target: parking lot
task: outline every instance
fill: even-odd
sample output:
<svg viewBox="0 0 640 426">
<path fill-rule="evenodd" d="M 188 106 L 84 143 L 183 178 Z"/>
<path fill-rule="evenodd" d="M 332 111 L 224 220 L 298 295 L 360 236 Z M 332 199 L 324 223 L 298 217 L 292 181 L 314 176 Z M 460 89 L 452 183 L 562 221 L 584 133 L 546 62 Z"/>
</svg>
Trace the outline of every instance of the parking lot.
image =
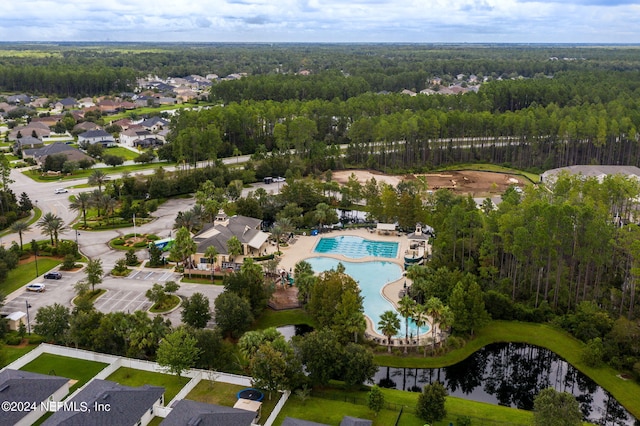
<svg viewBox="0 0 640 426">
<path fill-rule="evenodd" d="M 145 311 L 150 308 L 152 304 L 143 292 L 130 290 L 111 290 L 104 294 L 96 301 L 94 305 L 97 310 L 106 313 L 118 311 L 130 313 L 139 310 Z"/>
<path fill-rule="evenodd" d="M 159 271 L 139 270 L 135 270 L 127 276 L 128 279 L 143 280 L 148 280 L 160 283 L 173 280 L 174 281 L 178 281 L 180 276 L 172 271 Z"/>
</svg>

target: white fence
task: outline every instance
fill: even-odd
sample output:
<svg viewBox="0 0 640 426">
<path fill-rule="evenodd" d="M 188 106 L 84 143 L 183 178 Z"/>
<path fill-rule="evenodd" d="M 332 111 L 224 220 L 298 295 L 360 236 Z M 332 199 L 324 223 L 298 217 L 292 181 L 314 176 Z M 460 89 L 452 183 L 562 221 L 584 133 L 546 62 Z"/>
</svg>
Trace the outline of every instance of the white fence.
<svg viewBox="0 0 640 426">
<path fill-rule="evenodd" d="M 11 369 L 18 370 L 45 353 L 67 357 L 109 364 L 93 377 L 97 379 L 105 379 L 121 367 L 125 367 L 145 371 L 167 373 L 163 367 L 154 362 L 98 353 L 90 351 L 43 343 L 36 348 L 0 370 Z M 187 396 L 201 380 L 210 380 L 248 387 L 252 386 L 252 378 L 250 377 L 199 369 L 191 369 L 183 372 L 182 376 L 192 378 L 165 407 L 155 407 L 155 413 L 160 417 L 166 417 L 170 412 L 173 404 Z M 288 399 L 289 392 L 285 392 L 264 425 L 271 426 L 273 422 Z M 86 386 L 88 383 L 76 390 L 73 394 L 68 396 L 67 400 L 71 399 Z"/>
</svg>

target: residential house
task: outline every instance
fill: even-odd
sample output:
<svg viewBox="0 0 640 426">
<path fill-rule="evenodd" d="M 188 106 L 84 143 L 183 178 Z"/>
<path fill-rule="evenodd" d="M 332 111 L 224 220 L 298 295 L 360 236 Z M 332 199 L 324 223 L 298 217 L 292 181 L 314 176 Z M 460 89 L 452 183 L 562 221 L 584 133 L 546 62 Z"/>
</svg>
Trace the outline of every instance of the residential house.
<svg viewBox="0 0 640 426">
<path fill-rule="evenodd" d="M 640 168 L 633 166 L 601 165 L 574 165 L 545 171 L 541 176 L 541 182 L 552 185 L 556 180 L 558 175 L 562 173 L 567 173 L 573 175 L 579 175 L 585 177 L 585 178 L 594 177 L 601 183 L 607 175 L 622 175 L 640 181 Z"/>
<path fill-rule="evenodd" d="M 242 256 L 250 255 L 257 256 L 266 254 L 268 237 L 269 239 L 270 234 L 260 230 L 262 221 L 259 219 L 238 215 L 229 217 L 221 210 L 216 217 L 214 223 L 206 225 L 199 233 L 194 236 L 194 240 L 198 246 L 194 258 L 200 269 L 208 269 L 209 259 L 204 254 L 209 246 L 214 246 L 219 254 L 216 264 L 224 268 L 228 266 L 224 264 L 233 261 L 229 253 L 227 245 L 229 240 L 235 236 L 241 242 L 243 250 Z"/>
<path fill-rule="evenodd" d="M 416 96 L 416 92 L 406 89 L 405 89 L 401 91 L 401 94 L 403 94 L 411 96 Z"/>
<path fill-rule="evenodd" d="M 88 131 L 78 135 L 78 144 L 82 145 L 83 143 L 95 144 L 99 143 L 103 145 L 103 147 L 111 147 L 116 146 L 115 139 L 112 134 L 101 129 L 96 130 Z"/>
<path fill-rule="evenodd" d="M 95 107 L 96 105 L 92 97 L 86 97 L 81 99 L 78 102 L 78 106 L 81 108 L 86 108 Z"/>
<path fill-rule="evenodd" d="M 69 97 L 57 101 L 54 105 L 54 109 L 59 110 L 67 110 L 76 108 L 78 103 L 76 99 Z"/>
<path fill-rule="evenodd" d="M 251 426 L 256 418 L 255 412 L 223 406 L 193 401 L 184 399 L 179 401 L 172 407 L 171 411 L 160 424 L 163 426 L 183 426 L 187 425 L 210 426 Z"/>
<path fill-rule="evenodd" d="M 51 131 L 49 127 L 45 124 L 40 122 L 32 122 L 25 126 L 20 126 L 16 127 L 9 132 L 8 139 L 10 141 L 15 141 L 21 137 L 32 136 L 41 139 L 50 135 Z"/>
<path fill-rule="evenodd" d="M 44 108 L 48 106 L 50 102 L 49 98 L 37 98 L 29 103 L 29 107 L 30 106 L 34 108 Z"/>
<path fill-rule="evenodd" d="M 119 102 L 112 100 L 110 100 L 106 99 L 108 100 L 103 100 L 98 103 L 97 105 L 100 111 L 104 114 L 115 114 L 120 108 L 120 102 Z"/>
<path fill-rule="evenodd" d="M 19 150 L 21 152 L 26 149 L 30 149 L 41 148 L 43 145 L 43 141 L 40 140 L 31 136 L 26 136 L 15 140 L 13 148 L 13 152 L 17 154 Z"/>
<path fill-rule="evenodd" d="M 135 128 L 131 128 L 120 133 L 120 143 L 127 146 L 134 147 L 138 141 L 151 137 L 152 133 L 141 126 L 135 126 Z"/>
<path fill-rule="evenodd" d="M 94 162 L 94 159 L 76 148 L 61 142 L 56 142 L 37 149 L 27 149 L 23 150 L 23 158 L 34 158 L 38 164 L 43 165 L 47 156 L 57 154 L 62 154 L 66 156 L 69 161 L 79 161 L 83 159 L 87 159 Z"/>
<path fill-rule="evenodd" d="M 11 95 L 6 97 L 7 103 L 16 105 L 18 104 L 25 105 L 29 104 L 32 100 L 30 96 L 25 94 L 20 94 L 16 95 Z"/>
<path fill-rule="evenodd" d="M 155 116 L 142 121 L 142 122 L 138 123 L 143 127 L 149 131 L 156 132 L 168 127 L 170 123 L 166 120 L 160 117 Z"/>
<path fill-rule="evenodd" d="M 84 121 L 75 125 L 73 129 L 73 132 L 78 134 L 90 131 L 102 129 L 101 128 L 98 124 L 88 121 Z"/>
<path fill-rule="evenodd" d="M 165 389 L 162 387 L 146 385 L 139 387 L 124 386 L 114 382 L 98 379 L 94 379 L 88 384 L 68 402 L 72 406 L 82 407 L 86 406 L 92 410 L 60 410 L 56 412 L 44 422 L 42 426 L 65 425 L 81 425 L 85 426 L 100 425 L 132 425 L 145 426 L 151 421 L 157 408 L 163 406 Z"/>
<path fill-rule="evenodd" d="M 344 416 L 340 424 L 340 426 L 372 426 L 373 423 L 372 420 L 358 418 L 350 416 Z"/>
<path fill-rule="evenodd" d="M 56 125 L 63 117 L 63 115 L 59 114 L 54 114 L 52 115 L 48 115 L 40 117 L 33 117 L 30 121 L 30 123 L 40 123 L 44 124 L 49 128 L 50 128 Z"/>
<path fill-rule="evenodd" d="M 132 123 L 131 119 L 127 118 L 124 118 L 119 120 L 111 122 L 111 125 L 116 125 L 120 127 L 123 131 L 129 129 L 132 124 Z"/>
<path fill-rule="evenodd" d="M 9 403 L 10 408 L 14 402 L 18 406 L 24 406 L 24 404 L 38 404 L 32 411 L 4 409 L 0 411 L 0 424 L 5 425 L 29 426 L 37 422 L 37 420 L 47 412 L 48 403 L 60 402 L 69 393 L 69 379 L 56 376 L 33 373 L 19 370 L 5 369 L 0 372 L 0 399 L 4 404 Z"/>
<path fill-rule="evenodd" d="M 326 424 L 294 418 L 290 417 L 286 417 L 283 422 L 281 426 L 330 426 Z"/>
</svg>

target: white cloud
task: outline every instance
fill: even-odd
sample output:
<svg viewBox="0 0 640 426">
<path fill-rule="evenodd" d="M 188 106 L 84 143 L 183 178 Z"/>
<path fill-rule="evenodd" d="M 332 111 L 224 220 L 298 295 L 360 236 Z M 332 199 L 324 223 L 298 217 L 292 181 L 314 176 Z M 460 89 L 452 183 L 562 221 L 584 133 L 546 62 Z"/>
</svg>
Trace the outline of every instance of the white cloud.
<svg viewBox="0 0 640 426">
<path fill-rule="evenodd" d="M 203 42 L 236 41 L 356 42 L 361 41 L 392 42 L 610 42 L 640 43 L 640 29 L 634 24 L 640 20 L 640 7 L 635 0 L 433 0 L 352 0 L 348 2 L 336 0 L 204 0 L 198 1 L 174 0 L 116 0 L 106 1 L 68 0 L 64 1 L 23 0 L 4 4 L 0 14 L 0 40 L 7 41 L 199 41 Z"/>
</svg>

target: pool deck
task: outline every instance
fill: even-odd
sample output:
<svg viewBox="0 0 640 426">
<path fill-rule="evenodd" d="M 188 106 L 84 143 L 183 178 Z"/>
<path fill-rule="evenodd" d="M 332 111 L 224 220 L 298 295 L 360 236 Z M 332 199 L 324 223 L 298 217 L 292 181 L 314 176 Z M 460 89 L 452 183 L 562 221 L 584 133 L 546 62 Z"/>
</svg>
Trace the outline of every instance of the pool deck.
<svg viewBox="0 0 640 426">
<path fill-rule="evenodd" d="M 281 246 L 282 256 L 278 267 L 287 270 L 292 270 L 299 261 L 309 258 L 322 256 L 350 262 L 359 263 L 373 261 L 388 261 L 398 264 L 404 271 L 404 254 L 409 247 L 409 241 L 405 235 L 399 236 L 395 233 L 388 235 L 380 234 L 363 229 L 343 230 L 326 232 L 315 236 L 297 236 L 294 243 L 286 247 Z M 351 258 L 341 255 L 313 252 L 320 238 L 330 238 L 339 236 L 355 236 L 374 241 L 398 242 L 398 251 L 395 258 L 386 258 L 370 256 L 359 258 Z M 382 295 L 396 307 L 400 298 L 400 293 L 404 288 L 404 283 L 411 284 L 411 280 L 404 276 L 399 279 L 385 285 L 382 289 Z M 366 332 L 369 337 L 386 341 L 386 337 L 378 333 L 373 326 L 369 318 L 365 316 L 367 325 Z M 431 336 L 431 331 L 420 335 L 420 340 Z M 404 331 L 404 319 L 402 319 L 403 329 Z"/>
</svg>

